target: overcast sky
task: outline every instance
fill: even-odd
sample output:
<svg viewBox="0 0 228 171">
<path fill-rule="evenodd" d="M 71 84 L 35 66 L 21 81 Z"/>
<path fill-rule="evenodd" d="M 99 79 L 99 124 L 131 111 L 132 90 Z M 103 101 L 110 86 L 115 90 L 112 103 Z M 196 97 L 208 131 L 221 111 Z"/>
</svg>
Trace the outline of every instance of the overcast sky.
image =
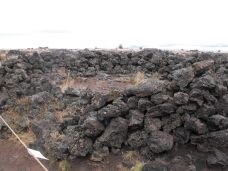
<svg viewBox="0 0 228 171">
<path fill-rule="evenodd" d="M 105 47 L 109 48 L 116 47 L 121 43 L 125 46 L 137 45 L 142 46 L 152 46 L 172 44 L 197 45 L 220 44 L 228 44 L 228 26 L 227 22 L 228 12 L 228 4 L 227 0 L 0 0 L 0 48 L 21 48 L 45 46 L 53 48 L 74 48 L 97 47 Z"/>
</svg>

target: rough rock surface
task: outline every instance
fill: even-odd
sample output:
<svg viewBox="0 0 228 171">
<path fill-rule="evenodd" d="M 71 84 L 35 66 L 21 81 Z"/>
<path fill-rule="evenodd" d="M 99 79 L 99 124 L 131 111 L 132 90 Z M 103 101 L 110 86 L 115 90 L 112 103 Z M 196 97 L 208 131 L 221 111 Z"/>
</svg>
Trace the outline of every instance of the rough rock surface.
<svg viewBox="0 0 228 171">
<path fill-rule="evenodd" d="M 13 53 L 17 57 L 2 62 L 0 69 L 0 111 L 4 117 L 14 128 L 17 133 L 22 133 L 30 130 L 36 135 L 36 140 L 32 145 L 42 149 L 56 159 L 64 159 L 91 155 L 91 160 L 100 161 L 111 152 L 117 153 L 122 147 L 140 151 L 142 155 L 146 151 L 148 158 L 152 158 L 156 155 L 167 155 L 181 145 L 186 146 L 191 145 L 199 151 L 204 151 L 210 156 L 207 160 L 208 165 L 227 167 L 226 151 L 228 146 L 228 55 L 224 53 L 201 52 L 197 51 L 177 52 L 165 51 L 154 49 L 144 49 L 139 51 L 95 50 L 63 50 L 59 49 L 42 52 L 9 51 L 9 55 Z M 194 166 L 186 160 L 182 161 L 179 157 L 166 165 L 157 164 L 153 166 L 145 165 L 144 170 L 148 168 L 158 170 L 195 170 Z M 6 127 L 0 123 L 0 138 L 8 138 L 9 132 Z M 137 78 L 138 73 L 144 73 L 142 78 Z"/>
</svg>

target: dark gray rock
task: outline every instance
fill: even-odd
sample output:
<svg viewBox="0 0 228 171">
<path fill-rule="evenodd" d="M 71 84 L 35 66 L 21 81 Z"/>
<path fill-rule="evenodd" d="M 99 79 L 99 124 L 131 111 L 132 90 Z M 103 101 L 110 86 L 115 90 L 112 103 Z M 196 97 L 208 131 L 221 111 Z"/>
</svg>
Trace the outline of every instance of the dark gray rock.
<svg viewBox="0 0 228 171">
<path fill-rule="evenodd" d="M 42 92 L 38 93 L 34 95 L 33 94 L 30 98 L 32 103 L 35 104 L 42 104 L 46 103 L 52 99 L 53 99 L 53 97 L 50 93 L 46 92 Z"/>
<path fill-rule="evenodd" d="M 197 166 L 193 165 L 192 161 L 186 157 L 181 156 L 177 156 L 169 163 L 168 170 L 169 171 L 180 171 L 178 170 L 183 171 L 196 171 L 196 167 Z"/>
<path fill-rule="evenodd" d="M 213 150 L 214 154 L 210 154 L 207 159 L 207 163 L 208 165 L 217 166 L 221 166 L 225 167 L 223 166 L 227 167 L 228 165 L 228 158 L 226 154 L 221 151 L 217 149 L 215 149 Z"/>
<path fill-rule="evenodd" d="M 165 114 L 171 114 L 175 112 L 176 110 L 176 106 L 174 104 L 170 103 L 166 102 L 168 103 L 165 103 L 158 105 L 161 112 Z"/>
<path fill-rule="evenodd" d="M 105 119 L 116 117 L 117 117 L 121 115 L 121 112 L 118 107 L 111 104 L 108 104 L 108 105 L 104 107 L 98 111 L 98 119 L 102 121 Z"/>
<path fill-rule="evenodd" d="M 72 156 L 80 156 L 84 157 L 88 154 L 92 153 L 93 147 L 93 141 L 89 138 L 82 138 L 76 137 L 78 138 L 73 138 L 73 140 L 71 144 L 70 143 L 69 151 Z"/>
<path fill-rule="evenodd" d="M 172 115 L 165 117 L 162 118 L 163 131 L 165 132 L 169 132 L 168 133 L 174 129 L 182 125 L 182 119 L 180 115 L 178 114 L 172 114 Z"/>
<path fill-rule="evenodd" d="M 174 99 L 173 99 L 175 104 L 181 105 L 186 104 L 187 104 L 189 99 L 189 95 L 185 93 L 181 92 L 178 92 L 174 94 Z"/>
<path fill-rule="evenodd" d="M 180 144 L 185 144 L 189 142 L 190 138 L 190 132 L 182 127 L 180 127 L 178 128 L 173 131 L 174 137 L 174 141 Z"/>
<path fill-rule="evenodd" d="M 202 105 L 204 102 L 204 98 L 201 90 L 199 89 L 192 89 L 189 95 L 190 97 L 190 99 L 189 100 L 193 102 L 196 102 L 199 106 L 203 106 Z"/>
<path fill-rule="evenodd" d="M 147 144 L 150 150 L 155 153 L 160 153 L 166 151 L 168 151 L 172 149 L 174 143 L 173 136 L 167 133 L 160 131 L 153 131 L 149 136 L 148 141 L 147 139 Z"/>
<path fill-rule="evenodd" d="M 120 117 L 116 118 L 114 118 L 105 130 L 103 134 L 98 138 L 97 139 L 94 145 L 96 147 L 94 148 L 99 148 L 101 146 L 105 146 L 103 145 L 110 147 L 121 148 L 122 143 L 125 141 L 127 134 L 128 127 L 127 120 Z"/>
<path fill-rule="evenodd" d="M 194 69 L 194 71 L 198 76 L 198 74 L 202 74 L 203 73 L 209 69 L 212 69 L 214 64 L 214 60 L 205 60 L 203 61 L 197 62 L 192 65 Z"/>
<path fill-rule="evenodd" d="M 138 106 L 138 99 L 139 101 L 138 97 L 134 96 L 130 97 L 129 97 L 127 101 L 127 105 L 128 105 L 130 109 L 136 109 Z"/>
<path fill-rule="evenodd" d="M 205 135 L 197 136 L 192 136 L 191 139 L 191 143 L 194 144 L 207 144 L 209 146 L 219 148 L 227 148 L 228 146 L 228 129 L 224 129 L 226 130 L 223 130 L 211 132 Z"/>
<path fill-rule="evenodd" d="M 208 132 L 207 125 L 199 120 L 200 119 L 192 117 L 188 120 L 186 120 L 184 125 L 185 129 L 186 129 L 198 134 L 206 134 Z"/>
<path fill-rule="evenodd" d="M 177 86 L 179 86 L 181 90 L 182 89 L 184 88 L 193 80 L 194 76 L 194 71 L 192 67 L 187 67 L 189 68 L 184 68 L 177 70 L 176 69 L 173 73 L 173 78 L 176 82 Z"/>
<path fill-rule="evenodd" d="M 131 133 L 128 138 L 127 142 L 130 146 L 131 147 L 134 149 L 136 149 L 142 146 L 145 146 L 146 145 L 146 141 L 148 137 L 149 136 L 145 133 L 147 132 L 141 131 L 137 131 L 132 133 Z"/>
<path fill-rule="evenodd" d="M 104 147 L 100 149 L 94 150 L 90 158 L 91 161 L 97 162 L 101 162 L 103 160 L 105 160 L 103 159 L 109 155 L 109 148 L 105 146 Z"/>
<path fill-rule="evenodd" d="M 217 86 L 216 85 L 215 78 L 210 75 L 207 75 L 203 76 L 199 78 L 198 78 L 195 80 L 194 81 L 191 86 L 194 88 L 205 89 L 210 89 L 208 90 L 213 89 Z"/>
<path fill-rule="evenodd" d="M 171 101 L 173 99 L 168 95 L 160 93 L 159 93 L 157 94 L 156 94 L 152 96 L 151 95 L 151 99 L 152 103 L 157 104 L 161 104 L 168 101 Z"/>
<path fill-rule="evenodd" d="M 212 105 L 204 104 L 203 106 L 198 109 L 196 113 L 197 113 L 197 117 L 201 119 L 207 120 L 208 118 L 209 117 L 215 114 L 216 114 L 216 110 L 214 106 Z"/>
<path fill-rule="evenodd" d="M 168 165 L 169 164 L 164 161 L 159 161 L 161 162 L 157 161 L 153 161 L 155 162 L 146 163 L 143 168 L 142 171 L 168 171 L 168 168 L 167 167 Z"/>
<path fill-rule="evenodd" d="M 149 132 L 160 130 L 162 125 L 161 120 L 158 118 L 154 118 L 154 117 L 150 115 L 146 115 L 145 118 L 144 124 L 144 128 L 147 133 L 151 133 Z"/>
<path fill-rule="evenodd" d="M 125 91 L 125 94 L 129 96 L 130 95 L 135 95 L 139 97 L 144 97 L 148 96 L 161 92 L 166 89 L 168 83 L 166 81 L 154 79 L 149 79 L 151 80 L 147 80 L 146 82 L 134 87 L 130 88 Z"/>
<path fill-rule="evenodd" d="M 0 93 L 0 107 L 4 105 L 7 101 L 9 98 L 9 96 L 5 93 Z"/>
<path fill-rule="evenodd" d="M 140 98 L 138 102 L 138 109 L 143 112 L 147 110 L 147 109 L 151 107 L 152 104 L 151 103 L 147 98 Z"/>
<path fill-rule="evenodd" d="M 128 113 L 129 109 L 128 105 L 120 98 L 118 98 L 114 100 L 112 104 L 115 106 L 117 106 L 119 110 L 121 113 L 122 114 L 124 115 Z"/>
<path fill-rule="evenodd" d="M 95 137 L 97 136 L 105 129 L 102 123 L 97 120 L 99 119 L 95 118 L 97 117 L 91 116 L 87 118 L 86 119 L 84 122 L 82 127 L 83 127 L 85 135 L 89 136 L 90 137 Z"/>
<path fill-rule="evenodd" d="M 128 126 L 131 128 L 139 128 L 143 126 L 144 114 L 137 110 L 130 110 L 129 114 L 130 116 L 129 122 Z"/>
<path fill-rule="evenodd" d="M 209 117 L 207 121 L 207 124 L 211 131 L 212 130 L 220 130 L 228 128 L 228 118 L 224 116 L 220 115 L 214 115 L 210 117 Z"/>
</svg>

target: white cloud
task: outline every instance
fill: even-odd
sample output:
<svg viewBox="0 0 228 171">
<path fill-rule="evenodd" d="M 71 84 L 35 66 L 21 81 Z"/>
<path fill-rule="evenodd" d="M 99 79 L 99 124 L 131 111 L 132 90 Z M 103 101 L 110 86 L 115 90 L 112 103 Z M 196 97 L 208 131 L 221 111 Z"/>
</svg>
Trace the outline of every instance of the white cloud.
<svg viewBox="0 0 228 171">
<path fill-rule="evenodd" d="M 13 48 L 45 46 L 54 47 L 68 47 L 72 48 L 83 47 L 114 47 L 121 43 L 124 45 L 146 45 L 151 46 L 156 45 L 173 43 L 178 44 L 214 44 L 219 43 L 228 44 L 228 37 L 226 19 L 228 15 L 226 0 L 132 0 L 34 0 L 1 0 L 0 21 L 1 21 L 0 30 L 0 48 Z M 16 36 L 11 36 L 15 34 L 19 34 Z M 48 35 L 51 30 L 52 34 Z"/>
</svg>

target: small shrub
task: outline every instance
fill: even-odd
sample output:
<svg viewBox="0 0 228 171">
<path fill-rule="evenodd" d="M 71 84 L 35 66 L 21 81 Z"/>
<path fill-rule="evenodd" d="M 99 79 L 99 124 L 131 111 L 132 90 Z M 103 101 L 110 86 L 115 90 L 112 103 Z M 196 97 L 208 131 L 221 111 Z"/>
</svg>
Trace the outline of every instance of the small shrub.
<svg viewBox="0 0 228 171">
<path fill-rule="evenodd" d="M 130 171 L 142 171 L 143 167 L 144 167 L 144 163 L 141 162 L 137 163 L 133 168 L 132 167 Z"/>
<path fill-rule="evenodd" d="M 134 85 L 138 85 L 145 82 L 145 76 L 144 72 L 139 71 L 139 72 L 136 73 L 135 76 L 134 75 L 131 79 L 130 77 L 130 83 L 132 83 Z"/>
<path fill-rule="evenodd" d="M 119 49 L 123 49 L 123 47 L 121 43 L 118 47 Z"/>
<path fill-rule="evenodd" d="M 123 156 L 124 160 L 128 160 L 131 161 L 135 158 L 137 158 L 139 154 L 135 151 L 127 151 Z"/>
<path fill-rule="evenodd" d="M 66 160 L 62 160 L 59 164 L 59 169 L 62 171 L 69 171 L 70 167 L 70 163 Z"/>
</svg>

